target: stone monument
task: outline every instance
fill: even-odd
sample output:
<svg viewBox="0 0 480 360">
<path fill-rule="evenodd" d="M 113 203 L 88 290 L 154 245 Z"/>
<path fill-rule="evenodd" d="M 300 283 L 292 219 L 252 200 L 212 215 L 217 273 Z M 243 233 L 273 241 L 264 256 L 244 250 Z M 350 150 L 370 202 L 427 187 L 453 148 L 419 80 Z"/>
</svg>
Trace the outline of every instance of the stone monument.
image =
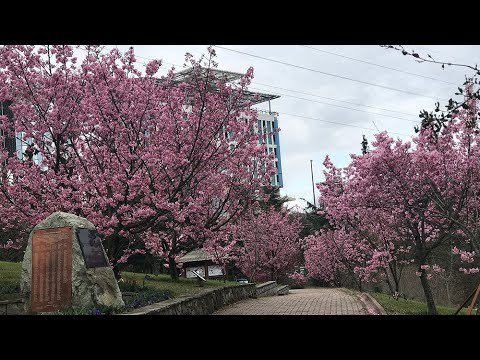
<svg viewBox="0 0 480 360">
<path fill-rule="evenodd" d="M 34 227 L 30 234 L 22 265 L 20 288 L 25 298 L 25 312 L 30 313 L 50 312 L 63 309 L 74 308 L 93 308 L 100 305 L 115 307 L 124 307 L 124 302 L 112 269 L 109 264 L 100 239 L 94 225 L 86 219 L 78 216 L 63 212 L 55 212 Z"/>
</svg>

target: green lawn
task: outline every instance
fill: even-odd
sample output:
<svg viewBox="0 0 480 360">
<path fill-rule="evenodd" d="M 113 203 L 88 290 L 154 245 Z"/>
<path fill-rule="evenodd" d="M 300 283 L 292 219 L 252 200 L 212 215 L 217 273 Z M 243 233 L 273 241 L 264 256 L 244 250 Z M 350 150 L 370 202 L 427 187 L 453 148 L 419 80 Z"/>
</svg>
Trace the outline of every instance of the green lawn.
<svg viewBox="0 0 480 360">
<path fill-rule="evenodd" d="M 18 298 L 18 294 L 20 291 L 20 283 L 21 263 L 7 262 L 0 261 L 0 301 L 5 300 L 12 300 Z"/>
<path fill-rule="evenodd" d="M 425 315 L 427 312 L 427 308 L 426 304 L 418 301 L 410 300 L 406 300 L 402 298 L 395 300 L 391 295 L 379 293 L 370 293 L 370 295 L 376 299 L 380 305 L 384 308 L 388 315 Z M 437 306 L 437 310 L 440 315 L 453 315 L 458 308 L 454 307 Z M 459 315 L 466 315 L 467 308 L 466 310 L 465 308 L 460 311 Z"/>
<path fill-rule="evenodd" d="M 8 262 L 0 261 L 0 285 L 5 284 L 14 284 L 19 283 L 20 279 L 21 265 L 21 263 Z"/>
<path fill-rule="evenodd" d="M 161 274 L 156 276 L 149 275 L 150 279 L 145 281 L 145 286 L 154 288 L 162 291 L 169 290 L 174 297 L 185 295 L 191 295 L 196 293 L 205 288 L 212 288 L 231 285 L 239 285 L 239 283 L 228 281 L 224 283 L 223 280 L 209 280 L 205 283 L 203 283 L 203 287 L 199 287 L 195 279 L 191 279 L 181 278 L 176 282 L 171 279 L 169 274 Z M 135 279 L 139 285 L 142 285 L 145 275 L 140 273 L 122 272 L 122 278 L 126 281 L 131 281 Z"/>
<path fill-rule="evenodd" d="M 224 283 L 223 280 L 207 280 L 203 287 L 199 287 L 195 279 L 190 279 L 180 278 L 178 282 L 174 282 L 169 275 L 163 274 L 155 276 L 149 275 L 151 279 L 145 281 L 145 286 L 158 289 L 162 291 L 169 290 L 173 297 L 195 294 L 204 288 L 212 288 L 230 285 L 240 285 L 236 282 L 228 282 Z M 19 287 L 21 268 L 21 263 L 4 262 L 0 261 L 0 300 L 6 300 L 11 298 L 13 293 L 19 293 Z M 126 282 L 135 279 L 138 285 L 142 286 L 145 275 L 141 273 L 122 272 L 122 277 Z"/>
</svg>

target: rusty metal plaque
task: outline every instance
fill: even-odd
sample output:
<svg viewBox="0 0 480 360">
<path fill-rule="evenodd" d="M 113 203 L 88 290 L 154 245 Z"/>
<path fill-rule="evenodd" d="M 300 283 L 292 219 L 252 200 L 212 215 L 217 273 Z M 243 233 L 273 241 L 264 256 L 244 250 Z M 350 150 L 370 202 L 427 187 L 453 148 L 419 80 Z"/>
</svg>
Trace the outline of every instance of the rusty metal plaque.
<svg viewBox="0 0 480 360">
<path fill-rule="evenodd" d="M 32 312 L 49 312 L 71 307 L 72 287 L 72 227 L 63 227 L 57 228 L 38 230 L 34 230 L 32 236 L 32 268 L 31 291 L 31 302 Z"/>
</svg>

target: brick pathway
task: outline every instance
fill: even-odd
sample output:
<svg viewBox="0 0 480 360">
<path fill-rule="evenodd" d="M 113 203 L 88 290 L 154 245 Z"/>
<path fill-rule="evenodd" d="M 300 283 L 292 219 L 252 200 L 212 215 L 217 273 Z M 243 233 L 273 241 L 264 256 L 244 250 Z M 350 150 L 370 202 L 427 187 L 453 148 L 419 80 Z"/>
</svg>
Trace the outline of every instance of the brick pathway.
<svg viewBox="0 0 480 360">
<path fill-rule="evenodd" d="M 313 289 L 300 289 L 290 290 L 289 295 L 262 297 L 255 299 L 248 299 L 235 303 L 217 311 L 212 315 L 362 315 L 366 314 L 363 304 L 357 297 L 350 295 L 339 289 L 325 288 L 317 288 Z"/>
</svg>

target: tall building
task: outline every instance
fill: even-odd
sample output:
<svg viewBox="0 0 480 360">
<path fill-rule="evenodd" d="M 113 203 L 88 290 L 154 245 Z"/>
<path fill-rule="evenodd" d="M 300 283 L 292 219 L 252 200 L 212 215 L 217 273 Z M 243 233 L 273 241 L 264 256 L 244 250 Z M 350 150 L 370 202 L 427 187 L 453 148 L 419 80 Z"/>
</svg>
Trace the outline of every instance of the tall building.
<svg viewBox="0 0 480 360">
<path fill-rule="evenodd" d="M 267 153 L 274 153 L 274 166 L 276 170 L 276 175 L 272 177 L 271 184 L 280 188 L 283 187 L 282 167 L 281 163 L 280 140 L 278 130 L 278 119 L 279 115 L 277 112 L 257 110 L 258 116 L 257 122 L 255 130 L 258 135 L 258 140 L 260 144 L 265 143 L 267 147 Z M 232 83 L 242 78 L 243 74 L 222 70 L 214 69 L 210 69 L 209 77 L 211 78 L 210 83 L 213 88 L 217 81 L 222 80 L 228 83 Z M 253 105 L 268 102 L 271 110 L 270 101 L 280 97 L 279 95 L 268 94 L 264 93 L 246 91 L 244 93 L 245 97 L 253 101 Z M 192 69 L 187 69 L 176 74 L 174 78 L 174 82 L 192 82 Z"/>
<path fill-rule="evenodd" d="M 7 149 L 9 157 L 11 157 L 15 155 L 17 150 L 16 145 L 16 138 L 7 136 L 2 132 L 4 131 L 0 130 L 0 136 L 4 137 L 3 141 L 0 144 L 1 147 Z M 5 116 L 10 120 L 12 120 L 13 115 L 10 109 L 9 110 L 10 101 L 0 101 L 0 115 Z"/>
<path fill-rule="evenodd" d="M 280 144 L 280 141 L 278 129 L 278 118 L 279 114 L 276 112 L 257 110 L 258 116 L 256 130 L 259 136 L 259 143 L 265 143 L 267 147 L 267 151 L 269 154 L 273 153 L 275 158 L 274 161 L 274 166 L 276 170 L 276 175 L 272 178 L 271 183 L 273 186 L 283 187 Z"/>
<path fill-rule="evenodd" d="M 40 152 L 28 147 L 32 143 L 30 139 L 24 139 L 24 132 L 16 132 L 14 137 L 6 136 L 5 137 L 2 130 L 0 130 L 0 136 L 4 136 L 4 138 L 2 143 L 0 143 L 0 147 L 7 149 L 9 158 L 15 156 L 19 159 L 24 159 L 29 158 L 38 164 L 42 161 L 42 156 Z M 12 123 L 12 131 L 13 129 L 13 114 L 9 106 L 11 103 L 11 101 L 0 101 L 0 115 L 6 116 Z"/>
<path fill-rule="evenodd" d="M 254 130 L 258 133 L 258 142 L 266 144 L 268 154 L 273 153 L 274 157 L 274 166 L 276 170 L 276 174 L 271 178 L 271 184 L 280 188 L 283 187 L 282 168 L 281 162 L 280 141 L 278 130 L 278 118 L 279 114 L 277 112 L 257 110 L 258 114 L 257 125 Z M 28 139 L 22 141 L 23 133 L 16 133 L 15 138 L 6 138 L 0 146 L 7 148 L 10 156 L 16 156 L 20 159 L 25 157 L 28 146 Z M 213 87 L 217 80 L 223 80 L 227 82 L 233 82 L 239 80 L 243 74 L 215 69 L 210 69 L 211 83 Z M 281 96 L 256 92 L 246 91 L 244 94 L 247 99 L 254 99 L 253 105 L 268 102 L 271 109 L 270 101 Z M 176 74 L 174 78 L 174 82 L 190 82 L 192 69 L 187 69 Z M 12 119 L 12 113 L 8 106 L 12 102 L 0 102 L 0 114 L 5 115 Z M 36 152 L 31 159 L 37 163 L 41 162 L 42 157 L 40 152 Z"/>
</svg>

